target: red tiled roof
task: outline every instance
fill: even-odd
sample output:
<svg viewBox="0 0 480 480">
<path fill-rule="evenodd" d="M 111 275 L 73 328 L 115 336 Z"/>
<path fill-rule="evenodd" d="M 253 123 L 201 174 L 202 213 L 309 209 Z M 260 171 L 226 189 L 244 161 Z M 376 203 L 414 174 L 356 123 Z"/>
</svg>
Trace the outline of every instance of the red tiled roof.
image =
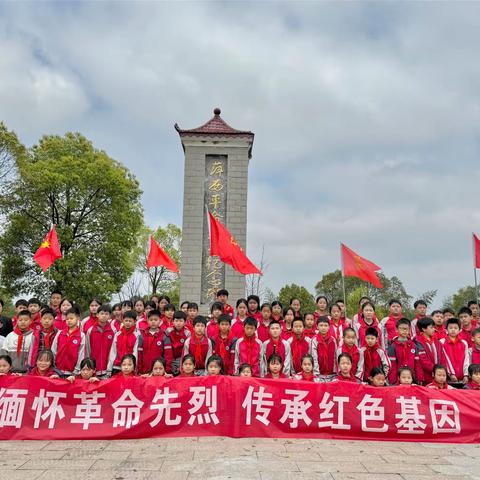
<svg viewBox="0 0 480 480">
<path fill-rule="evenodd" d="M 178 124 L 175 124 L 175 128 L 180 135 L 184 134 L 185 135 L 232 135 L 253 136 L 254 134 L 250 131 L 243 131 L 235 129 L 230 126 L 220 117 L 221 111 L 219 108 L 214 108 L 214 116 L 210 120 L 200 127 L 188 130 L 184 130 L 179 128 Z"/>
</svg>

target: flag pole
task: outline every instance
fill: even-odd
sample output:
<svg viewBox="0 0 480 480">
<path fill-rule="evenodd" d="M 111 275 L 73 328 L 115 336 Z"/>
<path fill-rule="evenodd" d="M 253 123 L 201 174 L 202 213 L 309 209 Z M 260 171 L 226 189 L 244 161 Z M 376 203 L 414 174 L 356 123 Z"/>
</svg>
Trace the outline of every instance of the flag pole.
<svg viewBox="0 0 480 480">
<path fill-rule="evenodd" d="M 475 293 L 475 298 L 478 305 L 479 299 L 478 290 L 477 275 L 476 254 L 475 235 L 476 234 L 472 232 L 472 238 L 473 258 L 473 267 L 474 273 Z"/>
<path fill-rule="evenodd" d="M 345 309 L 345 318 L 347 315 L 347 307 L 346 296 L 345 281 L 344 270 L 343 259 L 342 244 L 340 244 L 340 251 L 341 267 L 342 281 L 343 297 Z"/>
</svg>

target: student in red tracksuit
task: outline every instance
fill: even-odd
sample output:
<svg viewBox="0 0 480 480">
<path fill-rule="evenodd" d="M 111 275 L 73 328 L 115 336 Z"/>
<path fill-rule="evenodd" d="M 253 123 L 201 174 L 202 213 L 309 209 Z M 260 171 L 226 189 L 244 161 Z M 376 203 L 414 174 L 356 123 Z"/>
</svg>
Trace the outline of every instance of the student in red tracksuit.
<svg viewBox="0 0 480 480">
<path fill-rule="evenodd" d="M 248 317 L 244 322 L 244 336 L 237 340 L 235 351 L 235 373 L 238 373 L 240 365 L 246 363 L 251 366 L 252 374 L 255 378 L 260 376 L 260 356 L 262 344 L 256 335 L 257 321 L 254 317 Z"/>
<path fill-rule="evenodd" d="M 259 322 L 261 321 L 262 317 L 261 313 L 259 309 L 260 305 L 260 300 L 258 296 L 256 295 L 249 295 L 247 298 L 248 312 L 248 316 L 252 317 Z"/>
<path fill-rule="evenodd" d="M 316 298 L 316 308 L 314 312 L 314 316 L 316 321 L 318 322 L 319 317 L 324 316 L 328 316 L 329 311 L 328 304 L 328 300 L 326 296 L 322 295 L 321 295 Z"/>
<path fill-rule="evenodd" d="M 54 368 L 54 358 L 53 354 L 51 350 L 40 350 L 37 356 L 36 363 L 34 368 L 27 374 L 33 376 L 39 376 L 51 378 L 60 378 L 57 371 Z"/>
<path fill-rule="evenodd" d="M 103 303 L 98 299 L 95 298 L 91 300 L 89 307 L 89 316 L 84 318 L 81 322 L 81 328 L 82 332 L 86 333 L 91 326 L 95 325 L 98 320 L 98 315 L 97 317 L 98 310 Z"/>
<path fill-rule="evenodd" d="M 66 322 L 66 315 L 69 310 L 73 307 L 73 301 L 71 301 L 67 298 L 63 298 L 60 303 L 54 325 L 59 331 L 67 329 Z"/>
<path fill-rule="evenodd" d="M 445 338 L 447 335 L 446 329 L 444 323 L 444 317 L 443 312 L 439 310 L 436 310 L 432 312 L 431 317 L 433 319 L 434 323 L 434 337 L 437 342 L 442 338 Z"/>
<path fill-rule="evenodd" d="M 302 318 L 295 318 L 292 323 L 292 328 L 293 334 L 290 339 L 286 340 L 289 342 L 291 351 L 291 373 L 300 373 L 302 370 L 302 357 L 307 354 L 310 354 L 312 344 L 311 339 L 305 336 L 304 332 L 304 322 Z"/>
<path fill-rule="evenodd" d="M 480 364 L 480 328 L 476 328 L 478 329 L 473 330 L 472 335 L 473 346 L 470 350 L 470 364 Z"/>
<path fill-rule="evenodd" d="M 218 320 L 219 330 L 219 334 L 213 338 L 213 353 L 219 356 L 222 359 L 225 375 L 233 375 L 234 369 L 235 351 L 235 347 L 237 339 L 234 337 L 230 329 L 231 317 L 227 314 L 221 314 Z"/>
<path fill-rule="evenodd" d="M 32 358 L 36 358 L 39 352 L 43 350 L 51 350 L 52 345 L 54 339 L 58 332 L 54 325 L 55 321 L 55 314 L 53 310 L 49 308 L 45 308 L 42 312 L 40 321 L 41 325 L 41 329 L 34 331 L 35 340 L 33 349 Z"/>
<path fill-rule="evenodd" d="M 288 378 L 283 372 L 284 368 L 284 364 L 283 360 L 281 356 L 277 354 L 272 354 L 268 359 L 268 372 L 265 376 L 265 378 L 274 379 L 279 379 Z"/>
<path fill-rule="evenodd" d="M 219 328 L 218 321 L 219 317 L 223 314 L 223 304 L 220 302 L 214 302 L 210 309 L 211 317 L 207 324 L 206 334 L 208 338 L 212 339 L 219 335 Z"/>
<path fill-rule="evenodd" d="M 306 336 L 312 340 L 314 339 L 318 332 L 316 325 L 314 314 L 310 312 L 306 312 L 304 316 L 304 325 L 305 323 L 304 333 Z"/>
<path fill-rule="evenodd" d="M 78 308 L 75 307 L 67 311 L 66 320 L 66 330 L 59 331 L 53 342 L 51 350 L 55 356 L 55 365 L 57 369 L 65 378 L 71 375 L 77 375 L 80 370 L 80 364 L 85 356 L 85 335 L 79 328 L 80 317 Z"/>
<path fill-rule="evenodd" d="M 145 307 L 145 303 L 143 299 L 137 299 L 134 304 L 134 310 L 137 316 L 136 321 L 136 327 L 139 332 L 143 332 L 145 330 L 149 328 L 148 321 L 148 316 Z M 137 360 L 137 366 L 138 364 L 138 358 Z M 153 309 L 156 310 L 156 308 Z"/>
<path fill-rule="evenodd" d="M 448 337 L 440 340 L 440 363 L 446 366 L 449 376 L 449 380 L 454 383 L 462 382 L 466 383 L 468 379 L 469 353 L 468 345 L 466 341 L 459 338 L 460 328 L 460 324 L 459 320 L 455 318 L 452 318 L 447 321 L 447 329 Z"/>
<path fill-rule="evenodd" d="M 344 318 L 342 318 L 342 311 L 341 306 L 335 303 L 330 306 L 330 317 L 329 335 L 334 337 L 335 341 L 338 347 L 342 343 L 343 337 L 343 330 L 349 326 Z M 324 317 L 328 319 L 329 317 L 325 315 L 326 316 L 319 316 L 317 319 L 317 325 L 320 318 Z"/>
<path fill-rule="evenodd" d="M 420 385 L 425 385 L 431 382 L 433 377 L 433 371 L 434 367 L 439 361 L 439 344 L 435 338 L 434 320 L 428 317 L 424 317 L 419 320 L 417 324 L 420 334 L 416 336 L 415 341 L 417 347 L 419 367 L 417 370 L 418 376 L 417 380 Z"/>
<path fill-rule="evenodd" d="M 411 322 L 411 339 L 415 338 L 420 332 L 418 326 L 418 321 L 422 318 L 427 317 L 427 303 L 423 300 L 419 300 L 415 301 L 414 305 L 414 309 L 415 317 Z"/>
<path fill-rule="evenodd" d="M 35 298 L 31 298 L 28 302 L 28 311 L 30 312 L 32 321 L 30 329 L 32 329 L 34 333 L 41 330 L 41 303 L 39 299 Z"/>
<path fill-rule="evenodd" d="M 247 318 L 248 310 L 248 305 L 246 299 L 239 299 L 236 303 L 236 307 L 237 315 L 233 321 L 231 325 L 231 330 L 234 337 L 238 339 L 243 336 L 243 321 Z"/>
<path fill-rule="evenodd" d="M 336 382 L 340 381 L 342 382 L 346 382 L 361 383 L 359 379 L 355 376 L 353 367 L 352 358 L 348 353 L 341 353 L 338 357 L 337 362 L 338 368 L 338 372 L 336 378 L 332 381 Z"/>
<path fill-rule="evenodd" d="M 197 303 L 193 302 L 188 303 L 187 312 L 187 316 L 186 320 L 185 325 L 193 335 L 194 332 L 193 323 L 194 320 L 198 315 L 199 308 Z"/>
<path fill-rule="evenodd" d="M 15 302 L 14 309 L 14 315 L 12 318 L 12 325 L 14 329 L 16 326 L 17 319 L 20 312 L 26 310 L 28 311 L 28 302 L 24 299 L 20 299 Z M 31 316 L 30 311 L 29 314 Z"/>
<path fill-rule="evenodd" d="M 118 332 L 115 335 L 111 348 L 109 356 L 109 360 L 107 368 L 109 375 L 118 374 L 121 370 L 121 359 L 127 354 L 133 354 L 136 358 L 138 355 L 138 338 L 140 334 L 136 328 L 136 313 L 132 310 L 126 310 L 123 314 L 122 326 Z"/>
<path fill-rule="evenodd" d="M 375 315 L 375 309 L 373 304 L 369 302 L 362 304 L 361 313 L 358 317 L 357 323 L 354 327 L 357 336 L 358 342 L 358 346 L 362 347 L 366 346 L 365 337 L 365 333 L 368 328 L 375 328 L 378 333 L 378 340 L 380 341 L 382 333 L 377 319 Z M 378 343 L 380 347 L 381 342 Z"/>
<path fill-rule="evenodd" d="M 447 382 L 448 375 L 447 370 L 443 365 L 438 364 L 433 367 L 433 376 L 432 381 L 425 387 L 440 390 L 449 389 L 453 389 Z"/>
<path fill-rule="evenodd" d="M 475 364 L 471 364 L 468 369 L 468 381 L 465 385 L 465 389 L 476 390 L 480 390 L 480 364 L 476 363 Z"/>
<path fill-rule="evenodd" d="M 282 328 L 282 338 L 286 340 L 288 340 L 293 335 L 292 324 L 295 317 L 295 313 L 293 309 L 289 307 L 284 310 L 283 314 L 284 322 Z"/>
<path fill-rule="evenodd" d="M 223 313 L 229 315 L 231 319 L 233 319 L 234 313 L 233 307 L 232 306 L 228 304 L 228 300 L 229 292 L 225 289 L 221 289 L 217 291 L 216 296 L 216 301 L 221 302 L 223 305 Z"/>
<path fill-rule="evenodd" d="M 205 316 L 198 315 L 193 322 L 194 334 L 185 340 L 182 358 L 188 354 L 192 354 L 195 359 L 195 375 L 206 375 L 206 366 L 208 359 L 212 354 L 213 350 L 213 345 L 212 340 L 205 335 L 207 322 Z"/>
<path fill-rule="evenodd" d="M 382 334 L 380 337 L 381 341 L 381 346 L 385 351 L 395 336 L 397 336 L 396 327 L 396 322 L 403 317 L 402 310 L 402 305 L 400 301 L 396 299 L 389 300 L 389 315 L 381 320 L 380 327 Z"/>
<path fill-rule="evenodd" d="M 303 354 L 301 360 L 301 371 L 293 376 L 293 379 L 296 380 L 314 382 L 318 382 L 321 380 L 314 374 L 314 361 L 312 355 L 308 354 Z"/>
<path fill-rule="evenodd" d="M 354 329 L 348 326 L 343 332 L 343 341 L 341 345 L 337 348 L 336 356 L 337 360 L 336 365 L 336 370 L 338 373 L 338 357 L 344 353 L 348 354 L 351 360 L 351 370 L 355 376 L 358 369 L 358 364 L 360 355 L 359 350 L 356 344 L 357 340 L 356 334 Z"/>
<path fill-rule="evenodd" d="M 160 330 L 165 331 L 172 326 L 173 326 L 173 322 L 174 314 L 176 310 L 175 305 L 169 303 L 165 305 L 161 319 L 163 321 L 160 325 Z"/>
<path fill-rule="evenodd" d="M 322 316 L 318 318 L 317 326 L 318 334 L 312 339 L 311 348 L 311 353 L 314 360 L 314 371 L 315 375 L 332 375 L 335 373 L 336 357 L 337 343 L 334 336 L 330 334 L 331 330 L 330 323 L 328 316 Z"/>
<path fill-rule="evenodd" d="M 161 319 L 160 311 L 156 310 L 151 310 L 148 315 L 148 328 L 142 331 L 141 332 L 138 338 L 138 350 L 137 370 L 140 375 L 149 373 L 151 371 L 154 360 L 158 358 L 164 358 L 165 355 L 164 350 L 164 332 L 160 329 Z"/>
<path fill-rule="evenodd" d="M 410 337 L 411 331 L 411 321 L 405 318 L 401 318 L 397 323 L 397 337 L 394 338 L 387 350 L 387 352 L 391 367 L 388 376 L 389 382 L 392 386 L 398 382 L 398 370 L 403 367 L 408 367 L 415 372 L 418 367 L 418 356 L 416 344 L 414 342 Z"/>
<path fill-rule="evenodd" d="M 164 343 L 165 359 L 165 367 L 168 374 L 178 375 L 180 372 L 181 361 L 184 345 L 186 341 L 191 335 L 190 330 L 185 326 L 186 318 L 186 313 L 179 311 L 174 313 L 173 326 L 165 331 Z"/>
<path fill-rule="evenodd" d="M 263 342 L 262 345 L 260 357 L 260 373 L 262 377 L 267 375 L 268 371 L 268 360 L 273 354 L 280 356 L 283 368 L 282 373 L 289 377 L 291 373 L 291 355 L 290 344 L 285 340 L 281 338 L 282 329 L 279 322 L 275 320 L 272 320 L 269 325 L 269 330 L 270 338 Z"/>
<path fill-rule="evenodd" d="M 466 307 L 462 307 L 459 311 L 458 316 L 459 322 L 460 320 L 461 329 L 459 334 L 459 338 L 466 341 L 470 349 L 473 347 L 472 331 L 476 328 L 476 322 L 474 323 L 472 316 L 472 312 L 470 308 Z"/>
<path fill-rule="evenodd" d="M 268 340 L 270 336 L 269 330 L 269 326 L 271 321 L 272 311 L 270 303 L 263 303 L 260 310 L 262 318 L 258 323 L 258 325 L 256 333 L 257 337 L 262 343 Z"/>
<path fill-rule="evenodd" d="M 359 349 L 359 359 L 357 372 L 353 372 L 360 380 L 367 381 L 373 368 L 381 368 L 386 378 L 388 374 L 390 366 L 387 354 L 380 346 L 377 329 L 373 327 L 368 327 L 365 332 L 365 346 Z"/>
<path fill-rule="evenodd" d="M 108 364 L 111 348 L 115 335 L 110 322 L 111 310 L 108 305 L 101 305 L 96 313 L 96 320 L 85 333 L 86 347 L 86 357 L 95 359 L 96 369 L 95 376 L 98 378 L 105 378 L 108 373 Z"/>
</svg>

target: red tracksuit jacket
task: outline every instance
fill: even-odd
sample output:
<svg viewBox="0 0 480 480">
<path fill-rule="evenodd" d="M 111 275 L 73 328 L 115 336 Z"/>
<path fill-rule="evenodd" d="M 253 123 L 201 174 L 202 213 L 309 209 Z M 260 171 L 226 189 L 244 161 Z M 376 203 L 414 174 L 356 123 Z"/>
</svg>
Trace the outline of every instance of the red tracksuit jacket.
<svg viewBox="0 0 480 480">
<path fill-rule="evenodd" d="M 139 333 L 134 326 L 127 332 L 123 326 L 122 326 L 119 332 L 116 333 L 113 340 L 109 356 L 108 369 L 109 372 L 120 369 L 120 364 L 122 357 L 126 354 L 133 354 L 138 359 L 138 341 Z"/>
<path fill-rule="evenodd" d="M 212 318 L 207 324 L 206 335 L 207 333 L 208 338 L 212 339 L 219 335 L 219 327 L 218 323 L 214 320 Z"/>
<path fill-rule="evenodd" d="M 434 336 L 438 343 L 441 340 L 439 339 L 446 338 L 448 335 L 446 329 L 444 325 L 440 326 L 434 326 L 435 332 Z"/>
<path fill-rule="evenodd" d="M 143 331 L 142 331 L 138 338 L 138 348 L 137 369 L 139 374 L 144 374 L 150 372 L 154 360 L 160 357 L 164 359 L 164 344 L 163 344 L 165 333 L 160 329 L 154 333 L 148 329 Z"/>
<path fill-rule="evenodd" d="M 358 347 L 366 347 L 365 336 L 366 329 L 371 327 L 376 329 L 378 333 L 378 342 L 379 346 L 382 345 L 382 333 L 378 321 L 374 317 L 372 324 L 368 324 L 364 321 L 363 316 L 358 317 L 358 322 L 354 328 L 356 332 L 358 340 Z"/>
<path fill-rule="evenodd" d="M 85 355 L 85 336 L 78 326 L 77 328 L 70 333 L 66 330 L 60 331 L 55 338 L 52 345 L 52 351 L 55 356 L 55 366 L 63 375 L 77 374 L 80 370 L 79 366 Z"/>
<path fill-rule="evenodd" d="M 397 317 L 389 316 L 381 320 L 380 327 L 382 331 L 382 341 L 381 343 L 383 348 L 386 349 L 394 338 L 397 336 L 396 323 L 402 316 Z"/>
<path fill-rule="evenodd" d="M 301 366 L 301 359 L 304 354 L 309 354 L 311 350 L 311 339 L 307 337 L 302 333 L 301 337 L 297 339 L 296 335 L 292 335 L 288 341 L 290 345 L 292 362 L 291 365 L 292 365 L 291 370 L 292 374 L 296 373 L 300 373 L 302 371 Z"/>
<path fill-rule="evenodd" d="M 311 352 L 314 359 L 314 371 L 315 375 L 330 375 L 335 373 L 336 357 L 337 343 L 335 337 L 329 334 L 328 333 L 326 338 L 319 333 L 312 341 L 311 348 Z"/>
<path fill-rule="evenodd" d="M 329 332 L 328 332 L 330 336 L 333 336 L 338 346 L 342 343 L 343 337 L 343 333 L 344 329 L 348 327 L 348 325 L 345 320 L 346 319 L 340 319 L 337 325 L 332 320 L 330 324 Z"/>
<path fill-rule="evenodd" d="M 478 349 L 474 344 L 473 348 L 470 349 L 470 364 L 480 364 L 480 349 Z"/>
<path fill-rule="evenodd" d="M 244 332 L 243 321 L 237 317 L 233 321 L 231 325 L 231 333 L 233 334 L 234 338 L 239 338 L 243 337 Z"/>
<path fill-rule="evenodd" d="M 235 351 L 235 368 L 234 366 L 235 373 L 238 373 L 239 366 L 244 363 L 248 363 L 252 369 L 252 376 L 256 377 L 260 377 L 260 357 L 262 342 L 254 334 L 252 337 L 248 338 L 244 336 L 237 340 Z"/>
<path fill-rule="evenodd" d="M 459 381 L 462 381 L 463 377 L 468 375 L 469 355 L 468 344 L 457 336 L 454 340 L 449 337 L 440 340 L 440 363 L 447 367 L 447 371 L 449 375 L 455 375 Z"/>
<path fill-rule="evenodd" d="M 181 360 L 185 342 L 188 337 L 192 336 L 190 330 L 185 326 L 182 330 L 178 331 L 173 327 L 168 328 L 165 332 L 164 343 L 164 350 L 166 365 L 166 370 L 168 373 L 172 373 L 172 362 L 177 362 L 179 366 Z"/>
<path fill-rule="evenodd" d="M 97 322 L 89 328 L 86 333 L 86 346 L 87 356 L 96 359 L 96 374 L 102 376 L 107 374 L 108 361 L 111 348 L 115 334 L 110 323 L 106 323 L 106 325 L 102 327 Z"/>
<path fill-rule="evenodd" d="M 204 370 L 209 357 L 212 355 L 213 349 L 213 345 L 212 340 L 205 336 L 200 339 L 198 339 L 194 334 L 185 340 L 182 358 L 187 354 L 192 354 L 195 358 L 195 370 Z"/>
<path fill-rule="evenodd" d="M 472 348 L 474 344 L 473 343 L 472 334 L 473 328 L 470 330 L 466 330 L 466 329 L 462 327 L 458 336 L 459 336 L 459 338 L 466 341 L 468 345 L 469 348 Z"/>
<path fill-rule="evenodd" d="M 416 337 L 414 341 L 415 341 L 417 349 L 418 355 L 419 368 L 417 369 L 418 373 L 417 381 L 425 384 L 430 383 L 433 378 L 433 368 L 435 364 L 439 363 L 439 344 L 435 339 L 435 337 L 429 340 L 422 333 Z"/>
<path fill-rule="evenodd" d="M 224 365 L 225 375 L 233 375 L 234 371 L 235 350 L 236 340 L 231 331 L 227 337 L 228 338 L 223 338 L 219 335 L 213 338 L 213 353 L 218 355 L 222 358 Z"/>
<path fill-rule="evenodd" d="M 353 372 L 358 378 L 364 381 L 367 381 L 372 369 L 376 367 L 381 368 L 387 378 L 390 367 L 390 364 L 385 350 L 378 346 L 371 347 L 367 346 L 359 348 L 359 360 L 357 372 Z"/>
<path fill-rule="evenodd" d="M 418 376 L 418 356 L 416 344 L 413 340 L 408 339 L 404 342 L 399 341 L 398 337 L 395 337 L 388 348 L 387 352 L 391 368 L 388 377 L 389 383 L 392 385 L 398 383 L 398 370 L 403 367 L 410 367 L 416 376 Z"/>
<path fill-rule="evenodd" d="M 338 360 L 338 356 L 343 353 L 349 354 L 352 358 L 352 370 L 351 370 L 353 377 L 357 373 L 359 360 L 360 355 L 358 347 L 354 344 L 350 349 L 345 343 L 341 343 L 343 344 L 337 349 L 336 356 L 336 367 L 338 367 Z"/>
<path fill-rule="evenodd" d="M 281 338 L 277 339 L 276 341 L 271 338 L 262 343 L 261 356 L 261 361 L 260 370 L 261 376 L 265 376 L 268 372 L 268 360 L 271 355 L 275 353 L 281 357 L 283 362 L 283 368 L 282 372 L 287 376 L 290 376 L 291 364 L 291 355 L 290 344 L 285 340 Z"/>
<path fill-rule="evenodd" d="M 262 343 L 266 341 L 270 338 L 269 331 L 269 324 L 265 325 L 263 319 L 258 323 L 258 325 L 256 333 L 257 337 Z"/>
</svg>

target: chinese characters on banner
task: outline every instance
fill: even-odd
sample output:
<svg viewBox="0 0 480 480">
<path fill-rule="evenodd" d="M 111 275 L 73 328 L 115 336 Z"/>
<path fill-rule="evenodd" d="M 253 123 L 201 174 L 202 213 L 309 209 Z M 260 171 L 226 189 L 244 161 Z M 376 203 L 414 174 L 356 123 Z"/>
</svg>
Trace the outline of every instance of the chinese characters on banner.
<svg viewBox="0 0 480 480">
<path fill-rule="evenodd" d="M 225 225 L 226 223 L 227 185 L 227 169 L 228 159 L 226 155 L 206 155 L 205 186 L 205 204 L 214 217 Z M 202 261 L 201 292 L 201 303 L 209 303 L 214 300 L 218 289 L 224 288 L 225 282 L 225 267 L 218 257 L 210 257 L 210 244 L 208 224 L 208 217 L 206 211 L 204 213 L 204 227 Z"/>
<path fill-rule="evenodd" d="M 376 440 L 424 441 L 474 443 L 480 442 L 478 423 L 480 412 L 480 392 L 452 390 L 439 391 L 416 386 L 376 388 L 343 382 L 320 384 L 287 380 L 275 380 L 227 377 L 163 378 L 123 378 L 119 376 L 95 385 L 79 380 L 72 385 L 63 380 L 53 380 L 36 377 L 10 377 L 0 377 L 0 439 L 87 439 L 198 436 L 328 438 Z"/>
</svg>

